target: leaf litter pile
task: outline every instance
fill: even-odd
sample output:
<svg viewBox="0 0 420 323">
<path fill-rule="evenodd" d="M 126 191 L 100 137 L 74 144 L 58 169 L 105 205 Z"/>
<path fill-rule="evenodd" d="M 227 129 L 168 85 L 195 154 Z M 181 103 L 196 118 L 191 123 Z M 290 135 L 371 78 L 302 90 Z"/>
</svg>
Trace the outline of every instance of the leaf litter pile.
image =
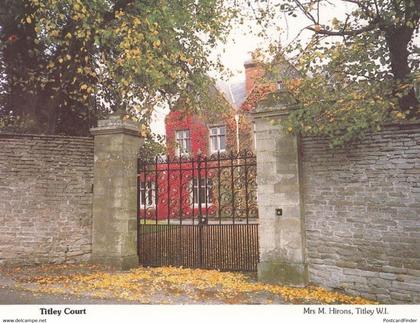
<svg viewBox="0 0 420 323">
<path fill-rule="evenodd" d="M 16 283 L 15 288 L 31 291 L 35 293 L 60 294 L 76 296 L 124 300 L 129 302 L 145 304 L 198 304 L 202 303 L 215 304 L 259 304 L 282 303 L 306 304 L 310 303 L 323 304 L 370 304 L 375 303 L 364 298 L 351 296 L 314 286 L 303 288 L 296 288 L 255 282 L 255 279 L 245 274 L 207 270 L 170 267 L 148 268 L 141 267 L 127 271 L 113 271 L 108 268 L 88 264 L 72 265 L 45 265 L 30 267 L 1 267 L 1 273 L 13 279 Z"/>
</svg>

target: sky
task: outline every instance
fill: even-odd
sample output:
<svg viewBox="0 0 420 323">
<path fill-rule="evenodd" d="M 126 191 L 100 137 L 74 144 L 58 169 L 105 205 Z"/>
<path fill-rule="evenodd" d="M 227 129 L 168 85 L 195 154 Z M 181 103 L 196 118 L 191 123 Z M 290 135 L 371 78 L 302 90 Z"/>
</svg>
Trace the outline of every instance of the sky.
<svg viewBox="0 0 420 323">
<path fill-rule="evenodd" d="M 219 55 L 224 66 L 230 70 L 232 74 L 227 80 L 222 81 L 226 83 L 235 83 L 245 80 L 243 63 L 251 58 L 250 53 L 259 48 L 267 48 L 270 39 L 261 38 L 256 35 L 258 32 L 257 24 L 253 21 L 249 21 L 246 25 L 237 24 L 233 26 L 231 33 L 225 44 L 219 44 L 212 54 L 214 59 Z M 278 21 L 273 22 L 272 29 L 267 33 L 271 35 L 271 40 L 279 40 L 284 47 L 295 38 L 302 29 L 309 25 L 309 21 L 301 15 L 295 18 L 282 16 Z M 335 17 L 339 18 L 343 17 L 346 11 L 350 10 L 352 5 L 337 1 L 341 5 L 330 6 L 321 10 L 320 23 L 328 23 Z M 157 108 L 152 118 L 151 128 L 154 133 L 164 135 L 165 132 L 164 121 L 165 116 L 168 112 L 168 108 Z M 301 35 L 304 39 L 310 36 L 311 31 L 304 31 Z M 212 73 L 211 76 L 216 79 L 220 79 L 219 75 Z M 281 27 L 281 32 L 277 31 L 277 27 Z"/>
</svg>

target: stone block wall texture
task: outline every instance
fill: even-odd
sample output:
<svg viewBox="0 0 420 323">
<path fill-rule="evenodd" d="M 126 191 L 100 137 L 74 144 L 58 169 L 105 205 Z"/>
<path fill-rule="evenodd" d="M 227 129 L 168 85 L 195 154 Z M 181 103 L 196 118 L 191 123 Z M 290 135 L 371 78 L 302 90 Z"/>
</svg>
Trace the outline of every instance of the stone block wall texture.
<svg viewBox="0 0 420 323">
<path fill-rule="evenodd" d="M 387 303 L 420 303 L 420 123 L 402 126 L 389 126 L 379 133 L 369 135 L 362 143 L 335 150 L 329 149 L 325 141 L 312 138 L 304 138 L 301 143 L 301 157 L 304 211 L 306 231 L 306 250 L 310 281 L 321 285 L 339 289 Z"/>
<path fill-rule="evenodd" d="M 27 264 L 53 262 L 57 263 L 76 262 L 89 260 L 91 252 L 93 161 L 93 138 L 89 137 L 42 136 L 28 135 L 14 135 L 0 134 L 0 264 Z"/>
</svg>

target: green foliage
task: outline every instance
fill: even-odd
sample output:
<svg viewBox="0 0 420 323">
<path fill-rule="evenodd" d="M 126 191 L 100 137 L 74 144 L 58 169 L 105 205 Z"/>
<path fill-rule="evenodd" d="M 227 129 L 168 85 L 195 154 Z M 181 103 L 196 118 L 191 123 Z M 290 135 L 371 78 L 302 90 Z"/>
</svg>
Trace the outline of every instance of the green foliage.
<svg viewBox="0 0 420 323">
<path fill-rule="evenodd" d="M 368 131 L 380 130 L 385 123 L 389 122 L 416 119 L 420 117 L 420 106 L 414 90 L 414 84 L 420 80 L 419 66 L 420 62 L 420 52 L 415 40 L 419 37 L 420 2 L 412 0 L 403 1 L 339 0 L 334 5 L 341 6 L 347 5 L 347 13 L 342 20 L 335 18 L 328 22 L 319 22 L 327 9 L 332 8 L 332 3 L 326 0 L 281 0 L 277 10 L 290 16 L 300 15 L 307 18 L 309 25 L 306 29 L 312 31 L 312 37 L 307 41 L 299 37 L 281 52 L 291 58 L 302 75 L 298 81 L 291 79 L 286 82 L 288 89 L 294 96 L 298 103 L 285 124 L 287 131 L 308 135 L 327 136 L 332 146 L 341 145 L 355 139 L 360 139 Z M 282 60 L 282 55 L 276 55 Z M 274 49 L 278 53 L 278 47 Z"/>
<path fill-rule="evenodd" d="M 139 152 L 139 156 L 141 159 L 146 161 L 154 158 L 157 156 L 166 154 L 165 137 L 157 134 L 153 134 L 149 130 L 146 135 L 144 137 L 144 143 L 140 148 Z"/>
<path fill-rule="evenodd" d="M 1 72 L 6 77 L 1 90 L 2 100 L 0 108 L 8 116 L 10 111 L 15 119 L 20 118 L 26 126 L 34 125 L 34 131 L 51 133 L 86 134 L 99 117 L 122 106 L 131 114 L 148 121 L 156 104 L 173 103 L 180 95 L 187 98 L 190 109 L 199 110 L 207 98 L 208 79 L 206 74 L 213 64 L 208 59 L 210 51 L 226 32 L 231 11 L 224 8 L 222 0 L 205 0 L 198 2 L 193 0 L 159 1 L 118 0 L 5 0 L 0 4 Z"/>
<path fill-rule="evenodd" d="M 329 138 L 332 146 L 342 145 L 350 141 L 362 138 L 368 130 L 378 131 L 385 123 L 395 120 L 406 119 L 408 114 L 401 111 L 394 90 L 395 82 L 387 70 L 381 71 L 381 65 L 377 58 L 376 53 L 380 44 L 366 35 L 366 39 L 359 37 L 353 40 L 351 45 L 338 42 L 329 46 L 315 45 L 300 56 L 299 69 L 312 77 L 304 77 L 298 82 L 287 82 L 288 89 L 292 92 L 298 103 L 298 109 L 294 110 L 286 122 L 286 128 L 305 135 L 325 136 Z"/>
</svg>

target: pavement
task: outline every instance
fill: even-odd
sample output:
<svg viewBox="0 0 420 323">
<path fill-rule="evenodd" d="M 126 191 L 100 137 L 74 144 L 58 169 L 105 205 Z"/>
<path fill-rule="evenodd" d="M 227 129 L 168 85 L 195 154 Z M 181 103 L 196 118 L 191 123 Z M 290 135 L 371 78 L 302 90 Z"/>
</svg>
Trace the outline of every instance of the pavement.
<svg viewBox="0 0 420 323">
<path fill-rule="evenodd" d="M 16 281 L 0 273 L 0 305 L 32 304 L 133 304 L 133 302 L 121 300 L 92 298 L 86 297 L 78 297 L 70 295 L 61 295 L 38 293 L 34 293 L 30 291 L 21 290 L 14 288 Z"/>
<path fill-rule="evenodd" d="M 0 287 L 0 305 L 6 305 L 29 304 L 73 304 L 136 304 L 133 302 L 110 299 L 102 299 L 81 297 L 67 296 L 46 294 L 34 293 L 27 291 L 22 291 L 18 290 L 8 287 Z"/>
<path fill-rule="evenodd" d="M 297 288 L 285 286 L 260 283 L 253 276 L 242 273 L 222 272 L 214 270 L 196 269 L 176 267 L 158 267 L 154 268 L 144 267 L 135 268 L 129 271 L 118 271 L 114 269 L 90 264 L 44 264 L 31 266 L 0 266 L 0 304 L 152 304 L 308 304 L 372 304 L 371 300 L 331 291 L 313 285 L 302 288 Z"/>
<path fill-rule="evenodd" d="M 40 285 L 31 281 L 33 278 L 43 274 L 44 270 L 42 266 L 35 266 L 19 268 L 16 271 L 12 268 L 0 267 L 0 305 L 35 304 L 109 304 L 127 305 L 134 304 L 140 305 L 143 304 L 223 304 L 225 303 L 215 298 L 210 293 L 201 299 L 192 301 L 187 295 L 182 294 L 172 295 L 167 295 L 167 290 L 161 290 L 157 293 L 151 293 L 146 301 L 141 299 L 134 301 L 115 297 L 110 293 L 104 297 L 96 297 L 84 294 L 80 295 L 76 295 L 69 293 L 62 294 L 52 293 L 44 293 L 39 290 Z M 69 269 L 59 269 L 55 274 L 72 274 L 76 273 L 89 272 L 90 269 L 81 268 L 69 266 Z M 246 302 L 249 304 L 257 304 L 266 303 L 267 296 L 260 293 L 255 295 L 251 299 Z M 284 303 L 280 296 L 275 296 L 275 303 Z M 55 271 L 48 273 L 53 276 Z"/>
</svg>

